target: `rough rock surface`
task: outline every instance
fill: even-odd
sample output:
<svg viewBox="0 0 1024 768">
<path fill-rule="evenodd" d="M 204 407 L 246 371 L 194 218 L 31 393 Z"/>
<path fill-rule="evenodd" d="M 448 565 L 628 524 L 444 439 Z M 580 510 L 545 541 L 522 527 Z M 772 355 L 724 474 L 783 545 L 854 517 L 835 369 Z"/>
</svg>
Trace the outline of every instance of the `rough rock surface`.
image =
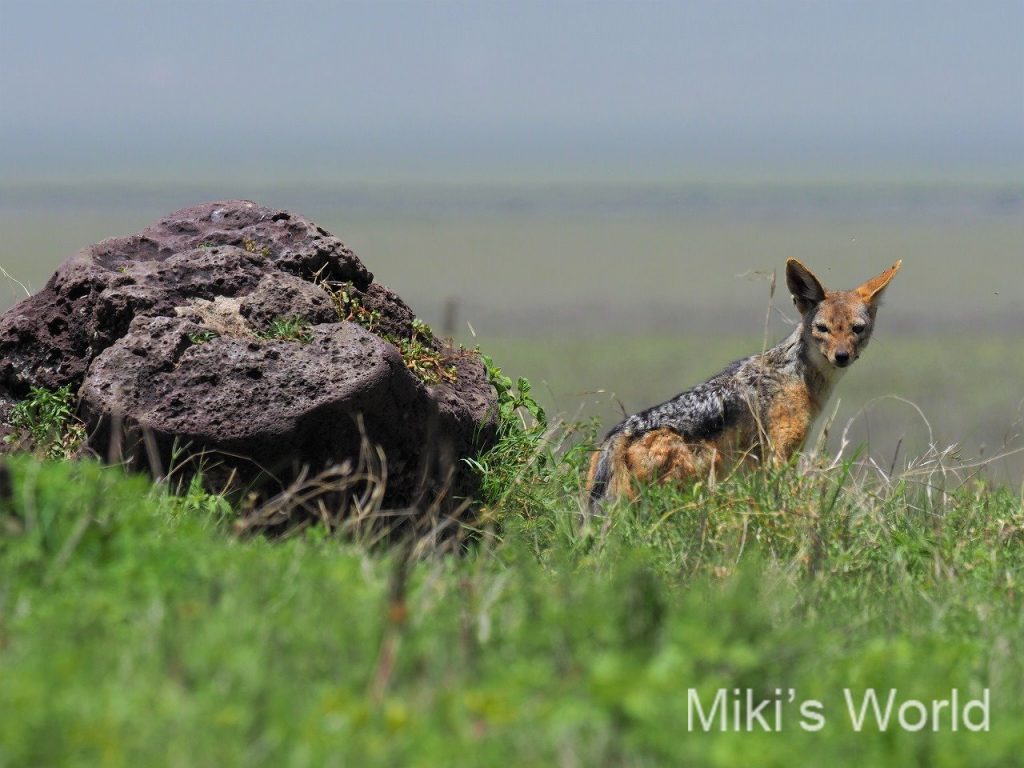
<svg viewBox="0 0 1024 768">
<path fill-rule="evenodd" d="M 414 313 L 396 294 L 377 283 L 355 254 L 325 230 L 301 216 L 246 201 L 226 201 L 201 205 L 173 213 L 137 234 L 103 241 L 66 260 L 42 290 L 0 315 L 0 402 L 26 396 L 30 386 L 58 387 L 69 384 L 80 391 L 82 415 L 90 429 L 90 447 L 107 456 L 116 437 L 110 425 L 122 425 L 115 442 L 138 462 L 169 464 L 176 449 L 207 455 L 208 476 L 221 480 L 226 473 L 266 491 L 292 480 L 304 467 L 311 472 L 359 456 L 361 418 L 367 438 L 386 453 L 389 506 L 415 503 L 431 483 L 441 486 L 439 463 L 458 472 L 459 460 L 493 435 L 494 392 L 478 357 L 433 340 L 427 341 L 457 372 L 454 381 L 427 385 L 409 371 L 398 349 L 383 337 L 410 338 Z M 299 317 L 309 324 L 306 341 L 266 338 L 276 320 Z M 341 290 L 375 316 L 371 331 L 345 318 L 337 297 Z"/>
</svg>

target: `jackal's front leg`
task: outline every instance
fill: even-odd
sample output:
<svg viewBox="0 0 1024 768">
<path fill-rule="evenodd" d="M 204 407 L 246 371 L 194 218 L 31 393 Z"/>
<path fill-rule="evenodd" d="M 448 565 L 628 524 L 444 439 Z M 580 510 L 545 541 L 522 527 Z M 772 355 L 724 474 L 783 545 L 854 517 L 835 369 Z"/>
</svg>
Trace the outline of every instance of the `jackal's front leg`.
<svg viewBox="0 0 1024 768">
<path fill-rule="evenodd" d="M 783 389 L 772 403 L 766 428 L 769 445 L 770 464 L 777 469 L 786 465 L 795 453 L 801 449 L 807 437 L 813 418 L 812 402 L 805 386 L 794 386 Z"/>
</svg>

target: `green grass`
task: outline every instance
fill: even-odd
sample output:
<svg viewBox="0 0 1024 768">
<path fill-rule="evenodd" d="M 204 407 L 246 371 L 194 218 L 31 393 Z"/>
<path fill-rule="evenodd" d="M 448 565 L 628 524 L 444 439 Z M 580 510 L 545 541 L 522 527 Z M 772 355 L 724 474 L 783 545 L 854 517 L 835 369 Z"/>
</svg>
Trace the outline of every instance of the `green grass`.
<svg viewBox="0 0 1024 768">
<path fill-rule="evenodd" d="M 10 430 L 3 441 L 10 445 L 31 450 L 41 457 L 54 459 L 71 457 L 78 451 L 86 436 L 85 426 L 75 417 L 75 398 L 69 385 L 53 390 L 42 387 L 32 387 L 28 397 L 18 402 L 12 407 L 9 420 Z"/>
<path fill-rule="evenodd" d="M 310 343 L 314 337 L 308 320 L 298 316 L 274 318 L 266 332 L 260 334 L 261 338 L 269 340 L 277 340 L 292 341 L 303 344 Z"/>
<path fill-rule="evenodd" d="M 638 502 L 595 517 L 582 513 L 579 474 L 585 450 L 524 463 L 484 528 L 461 555 L 420 543 L 408 572 L 398 566 L 403 548 L 388 550 L 314 529 L 280 540 L 236 537 L 228 503 L 194 489 L 177 499 L 137 478 L 89 463 L 40 463 L 24 455 L 7 460 L 13 482 L 0 481 L 0 765 L 710 765 L 1019 765 L 1024 739 L 1024 621 L 1020 593 L 1024 570 L 1024 510 L 1020 494 L 973 484 L 946 493 L 935 461 L 891 479 L 854 464 L 744 476 L 683 491 L 650 487 Z M 873 687 L 911 697 L 977 697 L 991 688 L 991 731 L 852 732 L 841 691 Z M 803 732 L 796 708 L 786 708 L 781 733 L 687 733 L 687 691 L 692 687 L 708 700 L 718 688 L 752 688 L 758 697 L 794 687 L 798 700 L 819 699 L 828 720 L 822 732 Z"/>
</svg>

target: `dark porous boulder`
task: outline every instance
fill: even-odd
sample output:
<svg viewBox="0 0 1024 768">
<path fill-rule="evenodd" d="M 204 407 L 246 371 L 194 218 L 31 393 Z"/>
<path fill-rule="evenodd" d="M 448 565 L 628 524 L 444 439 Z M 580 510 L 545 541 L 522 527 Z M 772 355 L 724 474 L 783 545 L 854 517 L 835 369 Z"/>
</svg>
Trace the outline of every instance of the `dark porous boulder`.
<svg viewBox="0 0 1024 768">
<path fill-rule="evenodd" d="M 479 357 L 413 326 L 414 312 L 393 292 L 377 283 L 355 254 L 327 231 L 301 216 L 241 200 L 203 204 L 174 213 L 135 235 L 103 241 L 66 260 L 41 291 L 0 315 L 0 402 L 24 397 L 32 386 L 76 388 L 92 451 L 186 477 L 202 464 L 204 478 L 213 486 L 226 481 L 268 497 L 297 479 L 336 465 L 357 466 L 371 444 L 377 457 L 373 470 L 387 476 L 383 501 L 387 507 L 428 506 L 439 494 L 462 495 L 473 487 L 460 459 L 485 447 L 494 436 L 495 395 Z M 414 375 L 403 356 L 411 339 L 428 355 L 437 375 Z"/>
</svg>

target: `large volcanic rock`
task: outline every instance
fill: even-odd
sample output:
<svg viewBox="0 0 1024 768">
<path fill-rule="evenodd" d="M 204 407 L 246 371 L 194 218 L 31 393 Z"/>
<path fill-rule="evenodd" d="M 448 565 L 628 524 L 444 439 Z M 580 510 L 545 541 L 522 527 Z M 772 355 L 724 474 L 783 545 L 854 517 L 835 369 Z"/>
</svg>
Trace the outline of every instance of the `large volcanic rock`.
<svg viewBox="0 0 1024 768">
<path fill-rule="evenodd" d="M 174 213 L 135 235 L 103 241 L 66 260 L 42 290 L 0 315 L 0 404 L 25 396 L 32 385 L 54 388 L 69 384 L 80 391 L 82 415 L 90 429 L 90 446 L 102 456 L 113 452 L 166 469 L 186 456 L 204 455 L 206 478 L 215 483 L 229 477 L 265 492 L 293 480 L 295 476 L 359 457 L 364 437 L 384 453 L 388 506 L 415 504 L 448 486 L 448 472 L 456 471 L 455 485 L 466 488 L 458 462 L 493 437 L 494 393 L 477 354 L 458 350 L 419 331 L 418 340 L 444 363 L 442 380 L 427 385 L 411 372 L 394 342 L 414 338 L 413 313 L 397 295 L 377 283 L 353 252 L 322 228 L 300 216 L 242 200 L 203 204 Z M 300 340 L 272 338 L 274 324 L 301 318 Z"/>
</svg>

